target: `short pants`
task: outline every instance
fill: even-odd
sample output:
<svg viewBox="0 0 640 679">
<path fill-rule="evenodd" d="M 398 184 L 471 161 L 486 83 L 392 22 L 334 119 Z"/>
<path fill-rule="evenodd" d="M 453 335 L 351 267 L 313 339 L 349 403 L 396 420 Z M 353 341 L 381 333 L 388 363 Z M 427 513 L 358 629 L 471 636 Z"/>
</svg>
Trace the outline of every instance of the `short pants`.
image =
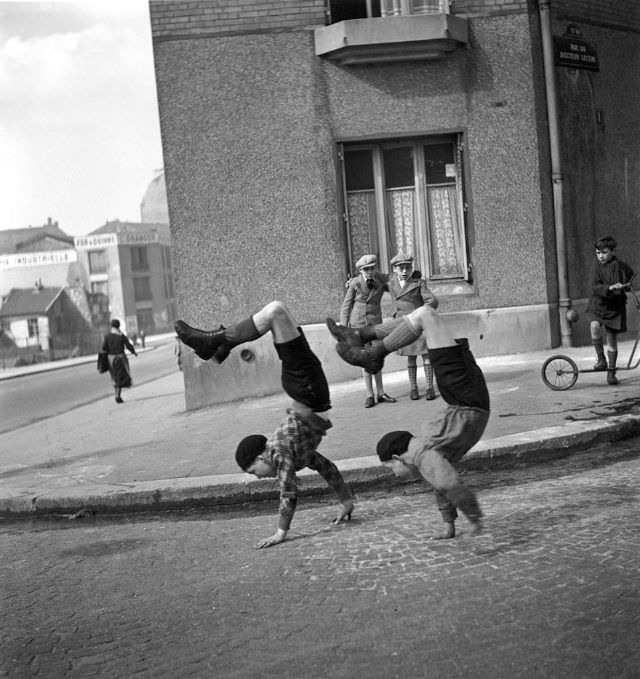
<svg viewBox="0 0 640 679">
<path fill-rule="evenodd" d="M 457 345 L 448 347 L 429 349 L 429 356 L 441 396 L 449 405 L 476 408 L 489 411 L 490 407 L 489 395 L 484 376 L 468 347 L 467 339 L 459 339 Z"/>
<path fill-rule="evenodd" d="M 420 439 L 423 451 L 435 449 L 447 460 L 453 464 L 459 461 L 482 437 L 489 419 L 490 414 L 488 410 L 461 406 L 453 406 L 449 405 L 441 418 L 424 426 Z"/>
<path fill-rule="evenodd" d="M 298 328 L 300 336 L 288 342 L 274 344 L 275 348 L 282 363 L 282 385 L 284 390 L 292 399 L 309 407 L 313 412 L 322 412 L 331 409 L 329 389 L 327 381 L 320 361 L 310 348 L 302 329 Z"/>
</svg>

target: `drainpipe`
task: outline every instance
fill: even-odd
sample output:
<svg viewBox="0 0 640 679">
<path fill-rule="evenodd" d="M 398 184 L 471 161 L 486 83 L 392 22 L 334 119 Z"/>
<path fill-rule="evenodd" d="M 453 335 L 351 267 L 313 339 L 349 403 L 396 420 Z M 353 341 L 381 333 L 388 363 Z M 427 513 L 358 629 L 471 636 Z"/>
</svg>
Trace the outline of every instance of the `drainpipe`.
<svg viewBox="0 0 640 679">
<path fill-rule="evenodd" d="M 551 23 L 550 10 L 551 0 L 539 0 L 538 4 L 541 30 L 549 134 L 554 210 L 554 220 L 557 262 L 558 291 L 559 295 L 559 318 L 561 334 L 561 346 L 568 347 L 573 346 L 571 325 L 567 317 L 567 312 L 571 306 L 571 300 L 569 296 L 569 286 L 566 250 L 566 242 L 563 215 L 563 180 L 560 155 L 560 144 L 555 73 L 554 52 Z"/>
</svg>

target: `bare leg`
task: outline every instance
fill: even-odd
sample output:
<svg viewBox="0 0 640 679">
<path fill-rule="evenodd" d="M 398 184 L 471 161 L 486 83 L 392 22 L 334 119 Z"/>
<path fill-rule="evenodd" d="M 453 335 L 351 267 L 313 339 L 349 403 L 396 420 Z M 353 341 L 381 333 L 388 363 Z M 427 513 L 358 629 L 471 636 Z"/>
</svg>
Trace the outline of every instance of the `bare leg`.
<svg viewBox="0 0 640 679">
<path fill-rule="evenodd" d="M 408 321 L 410 325 L 417 329 L 421 329 L 425 336 L 429 348 L 441 348 L 456 345 L 455 339 L 451 331 L 437 312 L 430 307 L 423 306 L 416 309 L 406 316 L 402 318 Z"/>
<path fill-rule="evenodd" d="M 453 506 L 445 519 L 446 529 L 441 534 L 437 534 L 435 538 L 451 538 L 455 536 L 455 527 L 453 523 L 456 513 L 456 508 L 463 512 L 471 524 L 471 533 L 479 533 L 482 527 L 481 520 L 481 512 L 474 493 L 464 485 L 454 467 L 436 449 L 425 449 L 416 458 L 415 463 L 420 473 L 436 490 L 438 495 L 444 496 L 439 504 L 441 510 L 449 503 Z"/>
<path fill-rule="evenodd" d="M 272 301 L 251 317 L 259 334 L 263 335 L 271 331 L 274 343 L 284 343 L 292 340 L 299 336 L 298 325 L 287 307 L 281 301 Z"/>
</svg>

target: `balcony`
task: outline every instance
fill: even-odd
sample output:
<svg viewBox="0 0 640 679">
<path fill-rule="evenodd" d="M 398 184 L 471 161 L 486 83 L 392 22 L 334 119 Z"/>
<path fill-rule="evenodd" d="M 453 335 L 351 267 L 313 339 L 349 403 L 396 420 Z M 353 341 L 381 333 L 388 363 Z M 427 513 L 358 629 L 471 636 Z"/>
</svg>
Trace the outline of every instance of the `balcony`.
<svg viewBox="0 0 640 679">
<path fill-rule="evenodd" d="M 388 0 L 383 2 L 381 16 L 371 16 L 344 20 L 315 30 L 315 53 L 340 65 L 348 65 L 441 59 L 459 46 L 468 44 L 468 23 L 466 19 L 449 14 L 447 2 L 430 3 L 432 8 L 425 8 L 426 1 Z"/>
</svg>

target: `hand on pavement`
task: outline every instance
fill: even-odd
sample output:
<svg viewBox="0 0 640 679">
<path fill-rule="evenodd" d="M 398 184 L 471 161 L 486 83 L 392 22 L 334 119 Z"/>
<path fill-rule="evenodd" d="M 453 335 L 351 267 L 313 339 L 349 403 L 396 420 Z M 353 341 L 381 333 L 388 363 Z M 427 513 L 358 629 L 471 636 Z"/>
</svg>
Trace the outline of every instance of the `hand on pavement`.
<svg viewBox="0 0 640 679">
<path fill-rule="evenodd" d="M 269 547 L 284 541 L 287 533 L 281 529 L 278 529 L 274 534 L 267 538 L 260 541 L 257 546 L 258 549 L 268 548 Z"/>
<path fill-rule="evenodd" d="M 342 521 L 347 521 L 351 519 L 351 514 L 354 508 L 354 504 L 352 500 L 347 500 L 339 505 L 338 513 L 336 517 L 331 523 L 338 524 Z"/>
</svg>

